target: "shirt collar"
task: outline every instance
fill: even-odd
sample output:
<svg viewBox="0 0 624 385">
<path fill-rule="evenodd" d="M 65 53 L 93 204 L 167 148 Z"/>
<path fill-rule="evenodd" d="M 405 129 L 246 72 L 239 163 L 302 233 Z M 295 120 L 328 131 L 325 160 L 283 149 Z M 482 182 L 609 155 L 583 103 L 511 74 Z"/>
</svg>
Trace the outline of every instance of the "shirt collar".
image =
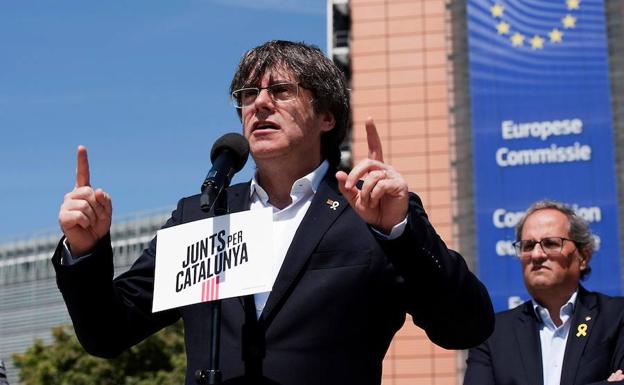
<svg viewBox="0 0 624 385">
<path fill-rule="evenodd" d="M 577 288 L 572 294 L 568 300 L 560 309 L 560 317 L 567 319 L 574 313 L 576 300 L 578 292 Z M 550 321 L 550 316 L 547 309 L 542 306 L 532 299 L 532 303 L 534 311 L 538 319 L 544 324 L 546 316 Z"/>
<path fill-rule="evenodd" d="M 317 191 L 329 168 L 329 162 L 325 159 L 316 169 L 294 182 L 291 188 L 291 195 L 295 195 L 307 191 L 311 190 L 313 195 Z M 254 192 L 256 194 L 257 198 L 265 204 L 267 204 L 269 198 L 266 192 L 259 184 L 257 180 L 257 172 L 251 181 L 250 190 L 250 197 L 253 201 Z"/>
</svg>

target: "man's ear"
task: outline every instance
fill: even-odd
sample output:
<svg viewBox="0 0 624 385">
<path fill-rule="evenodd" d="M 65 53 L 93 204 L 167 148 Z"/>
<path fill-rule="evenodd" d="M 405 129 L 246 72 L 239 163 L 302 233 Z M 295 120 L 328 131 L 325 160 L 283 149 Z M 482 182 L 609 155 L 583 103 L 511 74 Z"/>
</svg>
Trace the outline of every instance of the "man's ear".
<svg viewBox="0 0 624 385">
<path fill-rule="evenodd" d="M 320 118 L 322 123 L 321 130 L 322 132 L 326 132 L 330 131 L 335 127 L 336 121 L 333 114 L 330 112 L 322 112 Z"/>
<path fill-rule="evenodd" d="M 591 255 L 588 255 L 587 251 L 585 250 L 579 250 L 580 258 L 581 259 L 580 263 L 580 267 L 581 271 L 582 271 L 586 270 L 588 266 L 591 259 Z"/>
</svg>

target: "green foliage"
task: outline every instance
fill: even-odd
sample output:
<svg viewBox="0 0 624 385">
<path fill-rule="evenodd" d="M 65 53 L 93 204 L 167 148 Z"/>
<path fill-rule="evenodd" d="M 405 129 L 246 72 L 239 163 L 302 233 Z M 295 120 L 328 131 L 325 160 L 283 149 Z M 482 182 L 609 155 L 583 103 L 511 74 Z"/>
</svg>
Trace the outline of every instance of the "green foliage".
<svg viewBox="0 0 624 385">
<path fill-rule="evenodd" d="M 183 331 L 182 322 L 177 323 L 151 336 L 114 359 L 103 359 L 92 356 L 85 352 L 78 341 L 71 327 L 58 327 L 53 329 L 53 343 L 46 345 L 38 339 L 24 354 L 13 355 L 14 364 L 20 369 L 21 385 L 167 385 L 184 383 L 186 360 L 184 350 Z"/>
</svg>

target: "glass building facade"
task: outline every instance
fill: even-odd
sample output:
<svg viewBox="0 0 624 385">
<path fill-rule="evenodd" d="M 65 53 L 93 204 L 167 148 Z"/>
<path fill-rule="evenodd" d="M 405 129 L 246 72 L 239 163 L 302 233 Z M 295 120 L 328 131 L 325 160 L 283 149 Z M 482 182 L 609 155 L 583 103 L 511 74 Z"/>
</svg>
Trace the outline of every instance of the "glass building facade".
<svg viewBox="0 0 624 385">
<path fill-rule="evenodd" d="M 37 339 L 47 342 L 51 342 L 51 329 L 55 326 L 72 323 L 56 284 L 55 273 L 50 259 L 60 239 L 60 234 L 49 234 L 0 244 L 0 359 L 5 361 L 8 380 L 11 385 L 16 385 L 18 373 L 12 362 L 12 354 L 24 352 Z M 126 270 L 138 256 L 169 216 L 169 211 L 162 210 L 158 212 L 140 214 L 131 218 L 117 222 L 111 227 L 111 234 L 116 274 Z"/>
</svg>

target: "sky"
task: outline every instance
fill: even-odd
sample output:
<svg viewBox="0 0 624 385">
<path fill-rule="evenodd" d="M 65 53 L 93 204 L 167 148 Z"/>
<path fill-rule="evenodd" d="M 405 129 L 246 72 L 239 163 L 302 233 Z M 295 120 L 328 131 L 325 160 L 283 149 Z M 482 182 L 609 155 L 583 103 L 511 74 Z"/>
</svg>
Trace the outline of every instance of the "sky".
<svg viewBox="0 0 624 385">
<path fill-rule="evenodd" d="M 322 0 L 162 0 L 106 1 L 92 0 L 70 1 L 21 0 L 0 2 L 0 216 L 0 242 L 26 238 L 35 234 L 58 232 L 58 211 L 64 195 L 73 188 L 75 181 L 76 148 L 80 143 L 88 148 L 92 186 L 102 188 L 113 197 L 113 222 L 144 212 L 172 209 L 181 197 L 197 194 L 210 165 L 209 153 L 214 141 L 226 132 L 240 132 L 241 126 L 228 94 L 229 84 L 238 62 L 245 51 L 268 40 L 277 39 L 302 41 L 316 45 L 326 52 L 326 2 Z M 253 174 L 252 158 L 232 183 L 249 179 Z"/>
</svg>

